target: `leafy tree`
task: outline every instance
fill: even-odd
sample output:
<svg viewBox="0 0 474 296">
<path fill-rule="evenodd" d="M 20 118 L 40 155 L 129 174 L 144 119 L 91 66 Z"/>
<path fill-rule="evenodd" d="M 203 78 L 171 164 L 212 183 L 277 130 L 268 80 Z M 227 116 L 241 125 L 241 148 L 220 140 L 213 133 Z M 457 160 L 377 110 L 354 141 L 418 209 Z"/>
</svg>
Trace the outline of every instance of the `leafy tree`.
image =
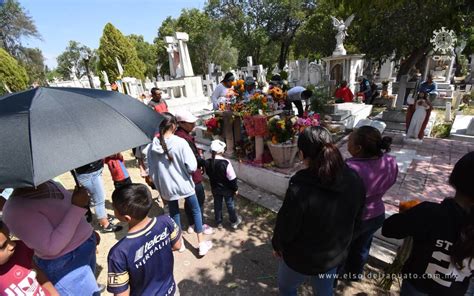
<svg viewBox="0 0 474 296">
<path fill-rule="evenodd" d="M 11 55 L 17 57 L 19 52 L 22 47 L 21 43 L 21 39 L 25 37 L 31 37 L 41 39 L 41 36 L 37 30 L 36 26 L 31 18 L 20 5 L 18 1 L 14 0 L 6 0 L 0 7 L 0 46 L 6 50 Z"/>
<path fill-rule="evenodd" d="M 28 74 L 29 78 L 29 83 L 31 84 L 36 83 L 43 84 L 46 82 L 45 71 L 44 58 L 42 52 L 39 48 L 27 48 L 21 47 L 21 58 L 20 63 L 26 70 Z"/>
<path fill-rule="evenodd" d="M 212 62 L 220 65 L 225 69 L 236 66 L 238 52 L 236 48 L 232 47 L 232 38 L 229 36 L 225 37 L 222 33 L 218 25 L 207 13 L 194 9 L 188 10 L 184 9 L 176 21 L 170 17 L 164 21 L 158 32 L 158 37 L 154 40 L 158 50 L 159 61 L 168 61 L 168 55 L 166 51 L 166 45 L 163 39 L 166 36 L 173 36 L 175 32 L 186 32 L 189 36 L 188 48 L 193 66 L 194 73 L 202 74 L 207 73 L 208 64 Z M 169 71 L 169 63 L 163 62 L 163 67 L 167 70 L 165 73 Z"/>
<path fill-rule="evenodd" d="M 338 4 L 345 8 L 348 14 L 355 12 L 356 16 L 347 41 L 358 47 L 361 52 L 366 54 L 367 59 L 384 60 L 388 58 L 395 52 L 397 58 L 403 58 L 399 71 L 399 75 L 407 74 L 410 69 L 422 60 L 433 49 L 430 40 L 434 30 L 439 29 L 443 26 L 454 31 L 460 35 L 463 35 L 464 28 L 473 26 L 474 20 L 474 2 L 463 0 L 442 0 L 435 2 L 418 0 L 414 1 L 410 0 L 379 0 L 375 1 L 363 0 L 338 0 Z"/>
<path fill-rule="evenodd" d="M 143 35 L 138 35 L 132 34 L 126 37 L 132 44 L 135 48 L 139 59 L 145 63 L 146 69 L 145 76 L 150 77 L 156 77 L 157 73 L 157 50 L 156 45 L 149 43 L 145 41 Z"/>
<path fill-rule="evenodd" d="M 107 23 L 104 28 L 102 36 L 100 40 L 100 45 L 98 50 L 99 58 L 99 69 L 106 71 L 106 72 L 111 82 L 120 78 L 120 74 L 117 65 L 116 58 L 120 61 L 124 69 L 123 75 L 143 79 L 146 68 L 145 64 L 138 58 L 136 50 L 127 38 L 116 28 L 111 23 Z"/>
<path fill-rule="evenodd" d="M 0 94 L 3 94 L 7 92 L 7 87 L 13 92 L 24 90 L 28 87 L 28 78 L 26 70 L 10 55 L 4 49 L 0 48 Z"/>
</svg>

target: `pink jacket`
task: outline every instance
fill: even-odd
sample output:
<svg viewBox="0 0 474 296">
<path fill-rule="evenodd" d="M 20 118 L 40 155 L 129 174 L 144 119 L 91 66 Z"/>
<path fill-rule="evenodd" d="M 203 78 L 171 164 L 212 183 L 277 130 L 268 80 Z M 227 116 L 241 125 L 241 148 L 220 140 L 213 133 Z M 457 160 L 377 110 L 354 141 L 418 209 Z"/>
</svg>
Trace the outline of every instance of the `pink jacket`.
<svg viewBox="0 0 474 296">
<path fill-rule="evenodd" d="M 75 249 L 90 237 L 93 231 L 91 225 L 87 222 L 85 217 L 86 209 L 75 206 L 71 204 L 71 200 L 72 194 L 62 187 L 52 181 L 47 181 L 45 189 L 28 195 L 28 197 L 20 195 L 13 195 L 6 203 L 3 210 L 3 220 L 7 225 L 11 232 L 24 242 L 27 246 L 35 251 L 35 255 L 43 259 L 55 259 Z"/>
</svg>

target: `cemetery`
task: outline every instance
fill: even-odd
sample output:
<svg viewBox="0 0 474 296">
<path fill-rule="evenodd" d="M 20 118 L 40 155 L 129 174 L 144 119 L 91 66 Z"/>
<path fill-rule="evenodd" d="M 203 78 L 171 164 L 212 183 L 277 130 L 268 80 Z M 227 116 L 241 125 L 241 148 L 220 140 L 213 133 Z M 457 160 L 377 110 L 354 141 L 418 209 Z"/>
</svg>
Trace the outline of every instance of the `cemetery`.
<svg viewBox="0 0 474 296">
<path fill-rule="evenodd" d="M 306 245 L 289 254 L 287 246 L 304 237 L 315 250 L 304 227 L 317 228 L 330 215 L 336 222 L 317 233 L 318 244 L 325 245 L 337 232 L 337 243 L 328 248 L 328 254 L 342 247 L 344 259 L 327 271 L 329 265 L 317 269 L 317 274 L 333 274 L 340 278 L 331 283 L 331 292 L 338 295 L 406 295 L 402 267 L 421 249 L 414 247 L 417 233 L 395 234 L 403 227 L 385 227 L 396 219 L 418 215 L 397 215 L 429 206 L 446 205 L 447 200 L 470 198 L 453 181 L 457 164 L 474 151 L 474 36 L 468 37 L 462 22 L 451 28 L 439 14 L 440 24 L 429 24 L 430 31 L 419 44 L 412 37 L 400 38 L 413 22 L 420 26 L 413 3 L 403 2 L 407 9 L 383 2 L 388 8 L 384 17 L 377 16 L 377 26 L 369 26 L 372 22 L 364 8 L 344 0 L 338 9 L 327 3 L 285 4 L 270 1 L 273 4 L 264 8 L 259 1 L 205 1 L 204 8 L 183 9 L 177 19 L 169 15 L 158 29 L 152 44 L 139 35 L 124 35 L 109 22 L 105 25 L 98 50 L 71 41 L 63 54 L 57 57 L 58 67 L 38 81 L 21 84 L 22 68 L 31 76 L 33 72 L 25 61 L 2 66 L 2 51 L 20 60 L 6 42 L 0 49 L 0 119 L 4 123 L 0 131 L 10 145 L 19 141 L 10 130 L 28 126 L 28 143 L 3 154 L 24 153 L 28 165 L 18 167 L 18 171 L 31 169 L 33 178 L 40 162 L 32 142 L 42 138 L 32 133 L 54 134 L 48 128 L 36 128 L 49 120 L 54 123 L 53 113 L 44 113 L 35 121 L 34 112 L 51 112 L 56 106 L 46 104 L 46 92 L 57 95 L 58 118 L 64 118 L 64 127 L 77 129 L 78 138 L 88 138 L 71 152 L 85 151 L 109 170 L 97 178 L 102 180 L 107 218 L 97 218 L 96 202 L 83 203 L 73 196 L 84 187 L 77 172 L 84 167 L 76 165 L 50 179 L 72 192 L 68 206 L 78 206 L 92 220 L 94 240 L 100 239 L 99 233 L 115 232 L 100 245 L 96 240 L 97 263 L 102 267 L 94 273 L 93 285 L 112 293 L 116 281 L 125 280 L 123 273 L 110 277 L 112 244 L 142 237 L 146 240 L 155 222 L 143 226 L 146 219 L 170 218 L 164 232 L 145 242 L 130 256 L 138 271 L 154 254 L 144 254 L 154 248 L 155 255 L 170 246 L 172 283 L 166 295 L 273 295 L 280 291 L 285 268 L 302 276 L 304 284 L 297 290 L 298 295 L 311 295 L 311 282 L 305 279 L 308 272 L 296 272 L 290 263 L 292 257 L 306 253 Z M 132 183 L 143 184 L 152 204 L 142 220 L 121 211 L 120 206 L 136 212 L 136 204 L 121 205 L 121 190 Z M 42 190 L 44 183 L 27 182 L 23 176 L 12 186 L 0 162 L 0 219 L 8 218 L 2 209 L 15 192 Z M 459 268 L 453 257 L 435 258 L 450 268 L 424 272 L 454 274 L 462 290 L 468 281 L 469 266 Z M 309 226 L 297 224 L 318 199 L 335 196 L 338 198 L 317 206 L 326 211 L 304 217 Z M 427 229 L 441 220 L 430 222 L 437 212 L 431 209 L 427 220 L 408 223 L 413 229 L 421 225 Z M 350 258 L 361 257 L 362 269 L 351 277 Z M 117 181 L 117 174 L 108 162 L 117 158 L 125 180 Z M 28 123 L 13 124 L 13 115 L 28 114 Z M 104 159 L 101 146 L 121 147 L 117 154 L 106 153 Z M 192 153 L 192 162 L 174 157 L 178 147 L 183 155 Z M 19 68 L 16 78 L 6 77 L 3 69 Z M 282 9 L 286 18 L 272 16 L 271 9 Z M 371 12 L 380 12 L 380 3 L 368 3 Z M 42 158 L 54 164 L 57 152 Z M 123 117 L 119 123 L 106 122 L 105 118 Z M 387 26 L 386 19 L 395 23 L 396 18 L 405 22 Z M 285 237 L 296 224 L 298 233 Z M 339 234 L 351 228 L 349 239 Z M 191 196 L 181 191 L 192 185 Z M 351 198 L 344 201 L 344 193 L 351 193 Z M 126 279 L 129 294 L 132 280 Z M 470 6 L 461 6 L 472 15 Z M 6 0 L 10 6 L 19 0 Z M 15 47 L 27 53 L 20 43 Z M 92 100 L 89 106 L 79 100 Z M 312 254 L 302 261 L 313 261 Z M 185 224 L 177 221 L 186 215 Z M 423 4 L 432 13 L 438 11 Z M 147 233 L 135 227 L 147 227 Z M 4 155 L 2 162 L 12 162 Z M 169 173 L 168 180 L 159 179 Z M 474 279 L 469 286 L 474 291 Z"/>
</svg>

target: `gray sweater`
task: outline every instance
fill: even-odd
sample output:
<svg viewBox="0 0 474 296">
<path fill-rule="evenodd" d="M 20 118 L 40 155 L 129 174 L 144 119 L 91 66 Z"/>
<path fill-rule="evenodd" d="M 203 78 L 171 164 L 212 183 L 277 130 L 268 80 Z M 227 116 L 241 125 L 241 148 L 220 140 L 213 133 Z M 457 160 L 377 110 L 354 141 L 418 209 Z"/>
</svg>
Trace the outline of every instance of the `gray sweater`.
<svg viewBox="0 0 474 296">
<path fill-rule="evenodd" d="M 174 161 L 169 160 L 158 138 L 155 137 L 148 152 L 147 159 L 149 174 L 163 199 L 170 201 L 188 197 L 195 194 L 195 187 L 191 175 L 197 168 L 197 161 L 188 143 L 181 138 L 174 135 L 164 140 L 169 152 Z"/>
</svg>

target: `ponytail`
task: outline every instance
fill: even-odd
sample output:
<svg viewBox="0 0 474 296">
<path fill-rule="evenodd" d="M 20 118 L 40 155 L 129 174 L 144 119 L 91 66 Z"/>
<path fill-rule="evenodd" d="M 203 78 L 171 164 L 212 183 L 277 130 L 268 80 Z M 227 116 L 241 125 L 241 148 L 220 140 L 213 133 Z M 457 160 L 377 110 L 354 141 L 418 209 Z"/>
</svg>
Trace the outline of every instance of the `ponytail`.
<svg viewBox="0 0 474 296">
<path fill-rule="evenodd" d="M 158 138 L 163 149 L 168 158 L 169 162 L 173 162 L 173 158 L 172 156 L 169 152 L 166 142 L 163 136 L 165 133 L 174 128 L 177 126 L 177 122 L 176 118 L 172 114 L 167 112 L 164 112 L 160 114 L 164 117 L 159 127 L 159 133 Z"/>
<path fill-rule="evenodd" d="M 213 173 L 215 169 L 215 158 L 217 153 L 215 151 L 211 151 L 211 165 Z"/>
<path fill-rule="evenodd" d="M 353 145 L 354 144 L 361 147 L 361 153 L 360 157 L 365 158 L 382 157 L 384 153 L 387 153 L 391 151 L 392 138 L 387 136 L 383 137 L 382 136 L 379 130 L 371 126 L 362 126 L 354 131 L 350 138 L 354 141 Z"/>
<path fill-rule="evenodd" d="M 472 207 L 466 221 L 463 226 L 457 240 L 451 249 L 451 260 L 455 267 L 459 269 L 464 269 L 464 261 L 467 257 L 468 261 L 468 266 L 471 265 L 471 262 L 474 257 L 474 207 Z"/>
<path fill-rule="evenodd" d="M 391 137 L 385 136 L 382 139 L 380 147 L 380 151 L 381 150 L 385 153 L 387 153 L 391 151 L 391 149 L 392 141 L 393 141 Z"/>
<path fill-rule="evenodd" d="M 333 183 L 341 172 L 344 166 L 344 160 L 339 150 L 332 142 L 332 136 L 324 127 L 307 127 L 298 139 L 298 147 L 300 151 L 302 151 L 304 158 L 309 160 L 309 170 L 317 176 L 322 184 L 328 185 Z"/>
</svg>

